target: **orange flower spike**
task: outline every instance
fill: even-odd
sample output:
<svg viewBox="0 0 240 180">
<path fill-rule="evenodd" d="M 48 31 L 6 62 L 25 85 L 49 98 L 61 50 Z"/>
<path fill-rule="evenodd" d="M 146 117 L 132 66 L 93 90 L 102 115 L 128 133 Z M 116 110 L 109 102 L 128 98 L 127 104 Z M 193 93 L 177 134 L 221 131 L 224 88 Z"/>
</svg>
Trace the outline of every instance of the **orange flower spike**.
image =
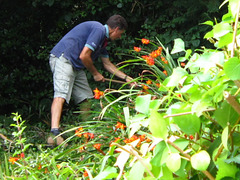
<svg viewBox="0 0 240 180">
<path fill-rule="evenodd" d="M 141 39 L 143 40 L 141 40 L 143 44 L 149 44 L 150 40 L 143 38 Z"/>
<path fill-rule="evenodd" d="M 181 66 L 184 67 L 185 67 L 186 64 L 183 62 L 181 62 Z"/>
<path fill-rule="evenodd" d="M 141 50 L 141 48 L 139 47 L 135 47 L 134 45 L 134 49 L 136 52 L 140 52 Z"/>
<path fill-rule="evenodd" d="M 120 140 L 122 138 L 118 137 L 117 138 L 115 137 L 114 136 L 115 140 L 113 141 L 116 142 Z"/>
<path fill-rule="evenodd" d="M 10 157 L 9 159 L 9 163 L 10 162 L 13 164 L 15 164 L 16 161 L 20 159 L 21 158 L 14 157 Z"/>
<path fill-rule="evenodd" d="M 165 57 L 161 56 L 161 60 L 164 61 L 166 61 Z"/>
<path fill-rule="evenodd" d="M 158 57 L 159 56 L 157 51 L 152 51 L 150 54 L 151 57 L 154 58 Z"/>
<path fill-rule="evenodd" d="M 157 51 L 160 53 L 161 56 L 162 50 L 163 48 L 159 46 Z"/>
<path fill-rule="evenodd" d="M 84 133 L 83 136 L 86 138 L 88 138 L 88 133 Z"/>
<path fill-rule="evenodd" d="M 94 144 L 93 147 L 98 150 L 101 148 L 101 144 L 97 143 L 99 144 Z"/>
<path fill-rule="evenodd" d="M 150 88 L 148 86 L 144 85 L 142 85 L 142 86 L 144 90 L 148 90 Z"/>
<path fill-rule="evenodd" d="M 88 172 L 85 170 L 83 174 L 84 177 L 88 177 Z"/>
<path fill-rule="evenodd" d="M 144 134 L 139 137 L 139 138 L 141 142 L 145 140 L 146 138 L 146 134 Z"/>
<path fill-rule="evenodd" d="M 81 127 L 76 130 L 75 131 L 75 135 L 79 137 L 82 137 L 83 128 Z"/>
<path fill-rule="evenodd" d="M 147 82 L 145 83 L 149 85 L 153 83 L 152 82 L 151 80 L 147 80 L 149 81 L 145 81 Z"/>
<path fill-rule="evenodd" d="M 117 121 L 116 128 L 119 129 L 123 129 L 123 131 L 126 127 L 127 126 L 122 123 L 118 122 Z"/>
<path fill-rule="evenodd" d="M 88 133 L 88 134 L 91 140 L 92 139 L 94 138 L 94 134 L 92 133 Z"/>
<path fill-rule="evenodd" d="M 167 77 L 167 71 L 165 70 L 163 72 Z"/>
<path fill-rule="evenodd" d="M 97 94 L 101 91 L 97 88 L 96 89 L 92 91 L 96 94 Z"/>
<path fill-rule="evenodd" d="M 40 164 L 39 163 L 38 170 L 42 169 L 42 165 Z"/>
<path fill-rule="evenodd" d="M 161 86 L 161 84 L 160 83 L 156 83 L 156 85 L 159 89 Z"/>
<path fill-rule="evenodd" d="M 154 59 L 151 57 L 147 59 L 147 64 L 150 65 L 154 65 L 155 63 Z"/>
</svg>

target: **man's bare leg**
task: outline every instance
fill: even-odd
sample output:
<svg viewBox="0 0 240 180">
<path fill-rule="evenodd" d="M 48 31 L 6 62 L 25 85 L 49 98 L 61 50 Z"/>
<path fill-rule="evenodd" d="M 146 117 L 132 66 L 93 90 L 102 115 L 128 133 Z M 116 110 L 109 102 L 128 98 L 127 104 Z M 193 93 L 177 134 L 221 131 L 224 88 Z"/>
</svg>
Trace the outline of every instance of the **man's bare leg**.
<svg viewBox="0 0 240 180">
<path fill-rule="evenodd" d="M 54 98 L 52 103 L 51 110 L 51 132 L 56 136 L 60 133 L 59 128 L 61 116 L 65 99 L 60 97 L 55 97 L 57 98 Z M 57 137 L 55 142 L 53 138 L 51 136 L 49 137 L 48 137 L 47 141 L 49 145 L 54 145 L 56 143 L 58 145 L 60 145 L 64 140 L 61 136 Z"/>
<path fill-rule="evenodd" d="M 61 116 L 65 99 L 60 97 L 55 97 L 53 100 L 51 108 L 51 129 L 58 129 L 59 127 Z"/>
</svg>

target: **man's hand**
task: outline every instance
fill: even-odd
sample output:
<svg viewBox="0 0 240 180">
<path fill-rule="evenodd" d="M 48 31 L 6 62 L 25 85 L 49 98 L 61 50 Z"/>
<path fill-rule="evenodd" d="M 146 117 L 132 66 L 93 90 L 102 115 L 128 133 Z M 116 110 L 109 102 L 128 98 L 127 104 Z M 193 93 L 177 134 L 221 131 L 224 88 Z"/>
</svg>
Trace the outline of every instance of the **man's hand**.
<svg viewBox="0 0 240 180">
<path fill-rule="evenodd" d="M 103 74 L 98 73 L 94 75 L 93 76 L 94 80 L 96 81 L 100 81 L 104 82 L 105 80 L 103 76 L 101 75 Z"/>
</svg>

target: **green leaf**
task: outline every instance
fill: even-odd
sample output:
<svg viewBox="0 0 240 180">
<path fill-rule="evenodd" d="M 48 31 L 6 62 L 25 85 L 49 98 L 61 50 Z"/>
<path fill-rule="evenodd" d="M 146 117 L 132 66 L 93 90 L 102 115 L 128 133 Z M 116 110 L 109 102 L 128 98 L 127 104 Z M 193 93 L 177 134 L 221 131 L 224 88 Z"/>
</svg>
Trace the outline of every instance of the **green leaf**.
<svg viewBox="0 0 240 180">
<path fill-rule="evenodd" d="M 180 157 L 179 153 L 171 153 L 168 157 L 166 163 L 166 164 L 170 171 L 171 170 L 173 172 L 175 172 L 180 169 L 181 165 L 181 155 Z"/>
<path fill-rule="evenodd" d="M 208 167 L 210 163 L 211 158 L 210 158 L 209 154 L 204 150 L 202 150 L 192 156 L 191 159 L 191 164 L 194 169 L 202 171 L 205 171 Z"/>
<path fill-rule="evenodd" d="M 236 15 L 239 10 L 238 8 L 239 0 L 229 0 L 229 3 L 230 11 L 232 15 L 233 18 L 234 16 L 234 19 Z"/>
<path fill-rule="evenodd" d="M 154 155 L 152 159 L 151 158 L 151 163 L 152 165 L 157 167 L 161 167 L 161 164 L 158 162 L 162 162 L 161 161 L 164 149 L 166 148 L 166 143 L 163 141 L 162 141 L 158 143 L 154 149 L 153 154 Z"/>
<path fill-rule="evenodd" d="M 222 138 L 222 143 L 225 149 L 228 150 L 228 126 L 226 126 L 223 131 L 222 133 L 221 140 Z"/>
<path fill-rule="evenodd" d="M 95 180 L 102 180 L 107 179 L 116 178 L 118 175 L 117 171 L 115 167 L 112 167 L 108 166 L 104 171 L 100 172 L 97 176 L 92 179 Z"/>
<path fill-rule="evenodd" d="M 182 78 L 188 74 L 189 73 L 185 72 L 187 71 L 179 67 L 178 67 L 174 69 L 172 75 L 170 76 L 170 80 L 167 85 L 167 87 L 169 87 L 178 86 L 179 82 Z"/>
<path fill-rule="evenodd" d="M 239 80 L 240 78 L 240 59 L 236 58 L 238 57 L 232 57 L 234 58 L 230 58 L 224 65 L 224 70 L 227 76 L 232 80 Z"/>
<path fill-rule="evenodd" d="M 230 105 L 225 101 L 224 101 L 221 106 L 221 107 L 217 109 L 214 113 L 214 115 L 217 121 L 222 127 L 223 128 L 225 128 L 229 122 L 231 124 L 229 125 L 234 125 L 239 117 L 239 114 L 233 109 L 231 105 Z"/>
<path fill-rule="evenodd" d="M 146 94 L 148 95 L 138 96 L 136 99 L 135 107 L 136 111 L 137 111 L 144 114 L 148 114 L 149 112 L 149 108 L 151 97 L 151 95 L 150 94 Z"/>
<path fill-rule="evenodd" d="M 232 29 L 232 28 L 230 24 L 228 23 L 220 22 L 222 23 L 216 24 L 213 28 L 213 30 L 214 38 L 218 38 L 223 36 L 233 30 Z"/>
<path fill-rule="evenodd" d="M 168 135 L 167 124 L 165 120 L 162 116 L 161 114 L 156 111 L 151 111 L 150 118 L 149 128 L 151 132 L 154 137 L 159 138 L 166 139 Z"/>
<path fill-rule="evenodd" d="M 174 46 L 171 52 L 171 54 L 174 54 L 180 52 L 185 51 L 185 47 L 184 42 L 182 39 L 178 38 L 174 40 Z"/>
<path fill-rule="evenodd" d="M 233 37 L 233 33 L 229 33 L 221 37 L 220 38 L 217 45 L 219 49 L 220 48 L 221 48 L 228 45 L 232 42 Z"/>
<path fill-rule="evenodd" d="M 183 132 L 189 135 L 191 135 L 195 133 L 199 132 L 200 128 L 200 119 L 194 114 L 186 114 L 188 115 L 184 115 L 172 117 L 173 120 L 179 127 Z M 177 114 L 187 112 L 191 112 L 191 107 L 189 107 L 184 104 L 179 104 L 179 105 L 171 109 L 172 113 L 171 111 L 172 114 Z M 178 109 L 175 108 L 178 107 Z"/>
<path fill-rule="evenodd" d="M 204 39 L 212 38 L 214 36 L 213 31 L 212 29 L 211 31 L 207 32 L 204 37 Z"/>
<path fill-rule="evenodd" d="M 151 100 L 149 107 L 150 110 L 157 110 L 161 104 L 161 100 L 157 100 L 159 99 L 155 100 Z"/>
<path fill-rule="evenodd" d="M 140 161 L 137 161 L 133 166 L 131 169 L 129 174 L 130 174 L 128 178 L 130 180 L 142 180 L 145 169 L 145 168 Z"/>
<path fill-rule="evenodd" d="M 206 21 L 203 23 L 202 24 L 213 26 L 214 25 L 212 21 Z"/>
<path fill-rule="evenodd" d="M 225 160 L 218 160 L 217 162 L 218 172 L 217 170 L 216 180 L 220 180 L 225 177 L 230 177 L 235 178 L 235 175 L 238 170 L 236 166 L 232 164 L 228 164 L 223 161 Z"/>
<path fill-rule="evenodd" d="M 226 163 L 230 163 L 234 162 L 238 164 L 240 164 L 240 154 L 238 154 L 238 155 L 229 159 L 225 160 Z"/>
</svg>

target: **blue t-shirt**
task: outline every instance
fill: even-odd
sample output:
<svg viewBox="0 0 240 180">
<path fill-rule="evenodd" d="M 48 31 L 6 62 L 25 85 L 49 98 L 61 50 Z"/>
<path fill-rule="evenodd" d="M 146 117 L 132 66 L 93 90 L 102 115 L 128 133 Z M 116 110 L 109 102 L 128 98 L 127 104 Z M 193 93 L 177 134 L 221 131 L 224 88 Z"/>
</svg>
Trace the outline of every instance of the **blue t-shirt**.
<svg viewBox="0 0 240 180">
<path fill-rule="evenodd" d="M 64 57 L 71 61 L 72 65 L 77 69 L 83 69 L 84 67 L 79 57 L 81 52 L 85 45 L 86 46 L 88 47 L 93 51 L 91 55 L 93 61 L 97 59 L 99 56 L 108 57 L 108 53 L 105 46 L 104 45 L 104 41 L 109 37 L 109 33 L 108 26 L 95 21 L 86 21 L 76 26 L 65 35 L 55 46 L 51 51 L 50 53 L 56 56 L 56 57 L 60 57 L 64 53 Z"/>
</svg>

